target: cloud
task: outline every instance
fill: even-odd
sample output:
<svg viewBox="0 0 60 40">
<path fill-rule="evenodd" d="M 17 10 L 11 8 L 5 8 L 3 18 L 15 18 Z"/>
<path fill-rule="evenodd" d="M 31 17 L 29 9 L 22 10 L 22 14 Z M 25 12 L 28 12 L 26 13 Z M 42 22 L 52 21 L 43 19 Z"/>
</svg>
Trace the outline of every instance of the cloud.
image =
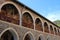
<svg viewBox="0 0 60 40">
<path fill-rule="evenodd" d="M 51 21 L 60 20 L 60 11 L 56 11 L 54 12 L 48 13 L 46 17 L 48 19 Z"/>
</svg>

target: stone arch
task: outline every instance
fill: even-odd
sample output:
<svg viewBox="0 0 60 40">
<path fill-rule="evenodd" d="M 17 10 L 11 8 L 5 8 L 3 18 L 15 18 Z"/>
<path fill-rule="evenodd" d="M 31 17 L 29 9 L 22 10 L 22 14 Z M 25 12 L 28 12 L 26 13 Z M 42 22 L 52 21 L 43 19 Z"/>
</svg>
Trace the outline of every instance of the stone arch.
<svg viewBox="0 0 60 40">
<path fill-rule="evenodd" d="M 28 32 L 24 35 L 23 40 L 34 40 L 34 37 L 32 33 L 30 32 Z"/>
<path fill-rule="evenodd" d="M 58 36 L 60 33 L 59 32 L 59 28 L 57 29 L 58 31 Z"/>
<path fill-rule="evenodd" d="M 35 29 L 41 31 L 43 31 L 42 22 L 39 18 L 36 18 L 35 23 Z"/>
<path fill-rule="evenodd" d="M 38 40 L 41 40 L 41 38 L 40 36 Z"/>
<path fill-rule="evenodd" d="M 22 26 L 34 29 L 34 25 L 33 22 L 34 24 L 33 19 L 29 12 L 25 12 L 22 16 Z"/>
<path fill-rule="evenodd" d="M 51 34 L 54 34 L 53 27 L 54 26 L 50 25 L 50 30 Z"/>
<path fill-rule="evenodd" d="M 48 34 L 46 40 L 51 40 L 51 36 L 49 35 Z"/>
<path fill-rule="evenodd" d="M 19 38 L 17 32 L 15 31 L 16 30 L 12 28 L 8 28 L 6 29 L 2 32 L 0 36 L 1 38 L 1 40 L 15 40 L 19 40 Z M 11 39 L 9 39 L 9 38 L 10 38 Z"/>
<path fill-rule="evenodd" d="M 6 20 L 10 22 L 13 22 L 14 24 L 20 24 L 20 21 L 21 19 L 20 19 L 20 15 L 21 15 L 19 7 L 14 3 L 13 2 L 6 2 L 2 4 L 0 10 L 1 11 L 2 15 L 4 14 L 3 18 L 1 18 Z M 6 16 L 5 16 L 6 14 L 10 14 L 9 16 L 10 16 L 10 18 L 8 17 L 5 19 Z M 9 10 L 8 10 L 9 7 Z M 13 14 L 11 15 L 11 14 Z M 11 18 L 11 17 L 13 17 Z M 7 10 L 8 10 L 8 11 Z M 7 11 L 7 12 L 6 11 Z M 13 16 L 12 16 L 13 15 Z M 9 19 L 8 18 L 9 18 Z M 7 19 L 8 19 L 8 20 Z"/>
<path fill-rule="evenodd" d="M 44 36 L 41 34 L 39 35 L 37 40 L 44 40 Z"/>
<path fill-rule="evenodd" d="M 60 28 L 59 30 L 59 37 L 60 35 Z"/>
<path fill-rule="evenodd" d="M 54 29 L 55 35 L 57 35 L 57 30 L 55 26 Z"/>
<path fill-rule="evenodd" d="M 48 33 L 49 33 L 49 28 L 47 22 L 44 22 L 44 31 Z"/>
</svg>

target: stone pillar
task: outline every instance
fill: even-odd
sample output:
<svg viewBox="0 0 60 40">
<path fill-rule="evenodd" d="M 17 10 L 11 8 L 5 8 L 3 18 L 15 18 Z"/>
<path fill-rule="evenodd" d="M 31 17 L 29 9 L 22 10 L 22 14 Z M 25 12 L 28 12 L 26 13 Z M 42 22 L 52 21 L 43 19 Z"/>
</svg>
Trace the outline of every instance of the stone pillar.
<svg viewBox="0 0 60 40">
<path fill-rule="evenodd" d="M 48 23 L 49 33 L 51 33 L 50 26 Z"/>
<path fill-rule="evenodd" d="M 44 33 L 44 22 L 42 22 L 43 31 Z"/>
</svg>

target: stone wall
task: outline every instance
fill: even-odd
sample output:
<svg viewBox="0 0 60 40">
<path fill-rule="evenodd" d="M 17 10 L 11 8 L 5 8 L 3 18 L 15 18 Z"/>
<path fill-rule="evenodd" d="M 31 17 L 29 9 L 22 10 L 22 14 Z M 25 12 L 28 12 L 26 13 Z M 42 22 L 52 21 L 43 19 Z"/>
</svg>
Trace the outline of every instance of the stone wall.
<svg viewBox="0 0 60 40">
<path fill-rule="evenodd" d="M 0 20 L 0 29 L 4 29 L 4 30 L 0 30 L 1 31 L 0 34 L 0 38 L 3 34 L 2 35 L 3 31 L 7 29 L 9 30 L 9 28 L 11 28 L 15 30 L 18 36 L 18 40 L 24 40 L 25 35 L 27 34 L 31 34 L 34 40 L 38 40 L 40 36 L 42 40 L 48 40 L 46 39 L 51 40 L 60 40 L 60 36 L 53 35 L 48 33 L 43 32 L 32 29 L 21 26 L 20 26 L 10 23 L 3 21 Z"/>
<path fill-rule="evenodd" d="M 4 34 L 4 32 L 8 30 L 11 31 L 14 36 L 17 40 L 24 40 L 25 36 L 28 34 L 31 37 L 31 40 L 39 40 L 39 36 L 42 40 L 60 40 L 60 36 L 53 34 L 50 33 L 51 30 L 50 30 L 50 25 L 52 25 L 53 29 L 55 27 L 58 29 L 57 27 L 42 17 L 37 15 L 35 13 L 25 7 L 17 3 L 11 1 L 8 1 L 8 2 L 4 2 L 4 0 L 0 2 L 0 5 L 3 3 L 3 5 L 1 7 L 4 5 L 6 5 L 6 4 L 13 4 L 18 10 L 19 11 L 19 15 L 20 15 L 20 25 L 17 25 L 12 23 L 6 22 L 5 21 L 2 21 L 0 20 L 0 39 L 2 35 Z M 22 15 L 26 12 L 28 12 L 32 17 L 33 18 L 34 29 L 28 28 L 21 25 L 22 24 Z M 38 17 L 41 21 L 42 22 L 43 31 L 38 31 L 38 30 L 36 30 L 35 26 L 37 26 L 35 25 L 35 21 Z M 49 33 L 44 32 L 44 22 L 46 22 L 48 24 L 48 27 L 49 27 L 48 31 L 49 30 Z M 1 8 L 0 9 L 1 10 Z M 3 2 L 4 2 L 4 3 Z M 56 31 L 57 32 L 57 31 Z M 15 37 L 16 36 L 16 37 Z"/>
</svg>

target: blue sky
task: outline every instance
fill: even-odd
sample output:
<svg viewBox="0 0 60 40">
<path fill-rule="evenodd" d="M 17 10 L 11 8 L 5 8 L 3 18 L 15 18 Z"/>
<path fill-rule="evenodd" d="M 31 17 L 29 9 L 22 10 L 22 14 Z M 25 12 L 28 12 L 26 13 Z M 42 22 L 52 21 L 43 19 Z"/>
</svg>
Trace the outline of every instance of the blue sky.
<svg viewBox="0 0 60 40">
<path fill-rule="evenodd" d="M 52 21 L 56 20 L 60 20 L 60 0 L 18 0 L 21 2 L 26 5 L 40 14 L 48 19 Z"/>
</svg>

